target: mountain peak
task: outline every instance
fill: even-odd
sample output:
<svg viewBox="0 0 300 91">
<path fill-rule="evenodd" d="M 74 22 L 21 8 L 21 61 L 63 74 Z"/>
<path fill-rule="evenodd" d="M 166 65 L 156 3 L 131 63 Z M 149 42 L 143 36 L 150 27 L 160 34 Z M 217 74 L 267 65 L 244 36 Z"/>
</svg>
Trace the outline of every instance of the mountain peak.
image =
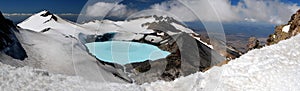
<svg viewBox="0 0 300 91">
<path fill-rule="evenodd" d="M 24 29 L 27 29 L 32 30 L 37 32 L 41 32 L 45 30 L 46 29 L 47 29 L 51 28 L 51 24 L 52 25 L 58 22 L 58 21 L 62 21 L 62 19 L 58 17 L 58 16 L 50 12 L 50 11 L 45 10 L 43 11 L 42 11 L 31 16 L 29 18 L 22 22 L 18 24 L 18 26 Z"/>
</svg>

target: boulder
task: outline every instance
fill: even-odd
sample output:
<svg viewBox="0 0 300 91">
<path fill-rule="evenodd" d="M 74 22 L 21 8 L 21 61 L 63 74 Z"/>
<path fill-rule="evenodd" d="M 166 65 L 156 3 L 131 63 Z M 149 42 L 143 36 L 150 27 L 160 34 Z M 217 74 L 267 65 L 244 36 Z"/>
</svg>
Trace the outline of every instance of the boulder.
<svg viewBox="0 0 300 91">
<path fill-rule="evenodd" d="M 248 39 L 247 50 L 248 51 L 249 51 L 253 49 L 260 48 L 261 48 L 259 41 L 259 39 L 258 41 L 256 37 L 251 37 Z"/>
</svg>

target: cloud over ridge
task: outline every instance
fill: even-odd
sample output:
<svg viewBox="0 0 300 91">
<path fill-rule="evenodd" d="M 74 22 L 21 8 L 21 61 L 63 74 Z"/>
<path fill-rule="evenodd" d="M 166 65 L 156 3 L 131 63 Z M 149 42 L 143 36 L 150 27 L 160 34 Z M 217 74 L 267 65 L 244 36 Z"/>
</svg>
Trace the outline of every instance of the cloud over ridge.
<svg viewBox="0 0 300 91">
<path fill-rule="evenodd" d="M 137 11 L 139 10 L 129 8 L 123 4 L 112 3 L 98 2 L 94 4 L 87 7 L 86 14 L 93 17 L 104 16 L 124 17 L 128 17 L 136 14 L 136 16 L 147 15 L 166 15 L 177 18 L 179 20 L 186 22 L 197 21 L 198 19 L 196 13 L 201 16 L 201 21 L 216 21 L 220 20 L 223 22 L 244 21 L 259 22 L 267 22 L 275 24 L 282 24 L 288 21 L 290 17 L 289 16 L 294 13 L 300 8 L 298 4 L 294 3 L 288 3 L 281 0 L 243 0 L 239 1 L 237 5 L 232 5 L 230 0 L 188 0 L 190 1 L 182 0 L 173 0 L 171 1 L 164 1 L 164 2 L 151 5 L 148 9 Z M 219 20 L 214 17 L 209 17 L 216 13 L 219 17 Z M 144 13 L 138 13 L 142 11 Z M 201 8 L 200 10 L 197 8 Z"/>
</svg>

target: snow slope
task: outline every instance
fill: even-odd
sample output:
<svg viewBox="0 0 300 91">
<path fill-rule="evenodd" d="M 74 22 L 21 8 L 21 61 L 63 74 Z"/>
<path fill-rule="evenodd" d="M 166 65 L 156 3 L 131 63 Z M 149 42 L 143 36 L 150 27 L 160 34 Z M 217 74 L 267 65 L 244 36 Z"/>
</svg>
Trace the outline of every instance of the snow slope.
<svg viewBox="0 0 300 91">
<path fill-rule="evenodd" d="M 147 17 L 149 18 L 141 18 L 132 20 L 120 21 L 100 20 L 102 21 L 97 20 L 90 22 L 82 24 L 82 28 L 83 26 L 84 28 L 97 31 L 97 33 L 102 34 L 112 32 L 122 32 L 139 33 L 153 33 L 154 31 L 150 29 L 147 29 L 147 26 L 142 26 L 142 24 L 155 22 L 156 21 L 155 18 L 151 17 Z"/>
<path fill-rule="evenodd" d="M 139 91 L 142 89 L 137 86 L 131 85 L 127 85 L 112 83 L 102 82 L 104 83 L 98 83 L 86 81 L 79 77 L 74 77 L 62 75 L 48 73 L 42 70 L 35 69 L 28 67 L 19 68 L 11 67 L 11 66 L 0 63 L 0 90 L 3 91 L 43 91 L 47 90 L 48 91 L 81 91 L 112 91 L 110 90 L 120 91 L 124 90 L 131 91 Z"/>
<path fill-rule="evenodd" d="M 154 16 L 150 16 L 148 17 L 143 17 L 129 20 L 121 21 L 117 21 L 103 20 L 101 21 L 97 20 L 90 22 L 82 24 L 82 27 L 87 28 L 85 29 L 95 30 L 101 34 L 101 33 L 116 32 L 126 32 L 137 33 L 141 33 L 146 34 L 155 32 L 151 29 L 148 29 L 148 25 L 146 24 L 162 22 L 163 21 L 167 21 L 166 18 L 168 17 L 162 17 L 164 18 L 160 20 L 155 18 Z M 190 33 L 194 33 L 192 30 L 185 27 L 179 24 L 172 22 L 169 24 L 173 26 L 177 29 L 183 32 Z"/>
<path fill-rule="evenodd" d="M 143 88 L 146 88 L 146 90 L 155 91 L 209 91 L 242 91 L 246 90 L 257 91 L 295 91 L 300 90 L 300 85 L 298 81 L 300 80 L 300 35 L 295 37 L 288 40 L 283 41 L 278 44 L 270 46 L 264 48 L 251 51 L 237 59 L 233 60 L 227 64 L 220 67 L 214 67 L 208 71 L 204 73 L 196 73 L 192 75 L 185 77 L 180 78 L 172 82 L 163 82 L 163 81 L 147 84 L 142 85 Z"/>
<path fill-rule="evenodd" d="M 23 61 L 25 62 L 19 62 L 19 60 L 14 60 L 8 57 L 0 55 L 1 60 L 10 60 L 4 64 L 9 64 L 15 66 L 21 65 L 22 66 L 28 66 L 36 68 L 43 69 L 55 74 L 62 74 L 74 76 L 77 75 L 93 81 L 111 81 L 123 83 L 124 81 L 115 77 L 112 71 L 119 71 L 117 70 L 108 70 L 110 71 L 104 70 L 108 66 L 102 65 L 97 65 L 98 60 L 89 54 L 86 50 L 84 45 L 78 40 L 77 35 L 79 33 L 87 33 L 90 31 L 82 28 L 78 25 L 64 20 L 60 18 L 54 14 L 52 14 L 47 11 L 43 11 L 39 13 L 32 16 L 23 22 L 17 25 L 20 27 L 25 29 L 20 29 L 20 35 L 18 38 L 28 55 L 28 58 Z M 46 31 L 40 31 L 38 30 L 43 29 L 50 28 L 50 30 Z M 55 16 L 57 18 L 52 18 Z"/>
<path fill-rule="evenodd" d="M 282 41 L 277 44 L 260 49 L 253 50 L 221 67 L 214 67 L 208 71 L 204 73 L 199 72 L 188 76 L 179 78 L 171 82 L 159 81 L 151 83 L 147 83 L 142 85 L 128 84 L 124 84 L 105 82 L 101 83 L 89 82 L 77 77 L 73 77 L 60 75 L 50 74 L 49 76 L 40 74 L 34 69 L 27 67 L 20 68 L 16 68 L 6 65 L 0 63 L 0 82 L 1 90 L 7 91 L 8 90 L 70 90 L 68 91 L 77 90 L 84 90 L 91 91 L 95 90 L 108 91 L 177 91 L 229 91 L 242 91 L 244 90 L 261 91 L 269 90 L 274 91 L 295 91 L 300 90 L 300 83 L 298 82 L 300 79 L 300 35 L 299 35 L 287 40 Z"/>
</svg>

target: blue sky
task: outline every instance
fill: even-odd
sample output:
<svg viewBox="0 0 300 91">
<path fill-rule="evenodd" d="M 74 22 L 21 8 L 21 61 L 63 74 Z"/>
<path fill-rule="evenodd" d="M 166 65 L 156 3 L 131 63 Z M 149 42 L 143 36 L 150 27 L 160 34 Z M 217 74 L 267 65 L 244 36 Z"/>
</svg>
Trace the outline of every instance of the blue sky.
<svg viewBox="0 0 300 91">
<path fill-rule="evenodd" d="M 82 8 L 88 0 L 0 0 L 0 9 L 2 12 L 9 13 L 34 13 L 43 10 L 49 10 L 55 13 L 78 13 L 80 12 Z M 140 9 L 138 10 L 149 8 L 152 4 L 159 3 L 166 1 L 168 0 L 123 0 L 121 3 L 128 6 L 130 8 L 131 8 Z M 291 3 L 296 3 L 300 4 L 300 0 L 281 0 L 282 2 Z M 241 0 L 231 0 L 231 4 L 235 5 Z M 103 0 L 99 0 L 97 1 L 101 1 Z"/>
<path fill-rule="evenodd" d="M 7 13 L 33 13 L 38 12 L 42 10 L 47 10 L 51 11 L 55 13 L 80 13 L 80 12 L 82 8 L 88 0 L 0 0 L 0 11 Z M 148 8 L 149 6 L 153 4 L 158 3 L 165 1 L 166 0 L 123 0 L 123 1 L 119 3 L 123 4 L 128 5 L 129 8 L 134 8 L 139 9 L 139 10 Z M 99 0 L 97 1 L 101 1 L 103 0 Z"/>
<path fill-rule="evenodd" d="M 51 11 L 55 13 L 79 13 L 81 9 L 85 4 L 88 1 L 86 0 L 0 0 L 0 9 L 2 12 L 9 13 L 33 13 L 38 12 L 42 10 L 47 10 Z"/>
</svg>

